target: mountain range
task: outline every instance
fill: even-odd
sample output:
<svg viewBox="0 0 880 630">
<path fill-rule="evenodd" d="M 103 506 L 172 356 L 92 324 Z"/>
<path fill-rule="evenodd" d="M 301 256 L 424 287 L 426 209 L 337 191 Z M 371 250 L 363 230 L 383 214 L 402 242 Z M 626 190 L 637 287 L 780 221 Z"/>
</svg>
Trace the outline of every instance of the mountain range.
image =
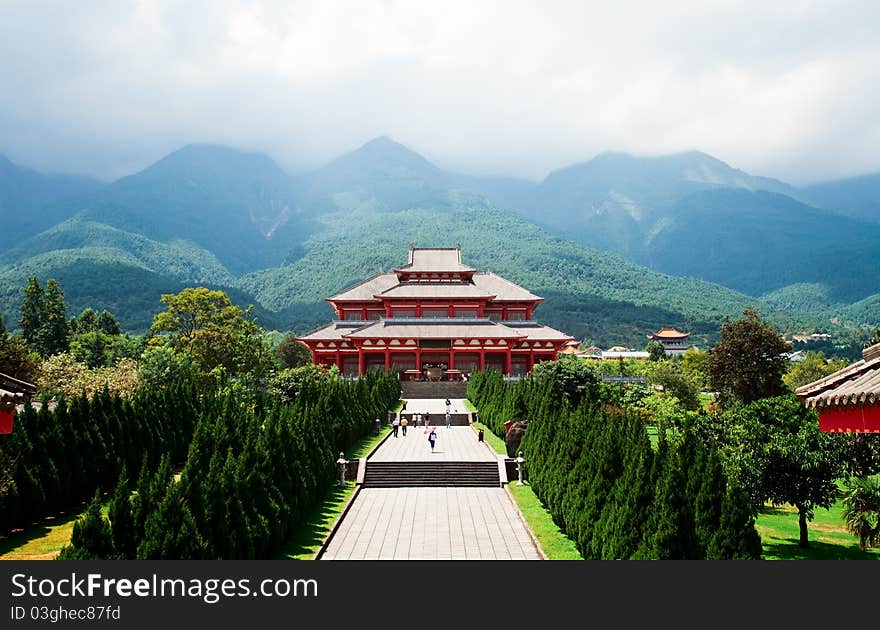
<svg viewBox="0 0 880 630">
<path fill-rule="evenodd" d="M 213 145 L 188 145 L 137 173 L 108 184 L 78 177 L 41 174 L 0 158 L 0 311 L 14 329 L 24 284 L 30 275 L 60 280 L 73 313 L 86 306 L 112 311 L 130 331 L 143 331 L 161 308 L 159 295 L 197 284 L 225 289 L 239 304 L 252 304 L 265 327 L 303 331 L 329 320 L 333 313 L 322 299 L 365 277 L 404 262 L 408 245 L 447 246 L 461 243 L 465 263 L 497 272 L 546 298 L 536 315 L 544 322 L 601 345 L 644 345 L 644 334 L 665 325 L 691 330 L 697 340 L 709 341 L 724 316 L 735 317 L 750 303 L 785 327 L 823 327 L 830 323 L 878 324 L 880 296 L 880 202 L 875 181 L 868 177 L 803 188 L 745 173 L 701 152 L 647 158 L 612 152 L 552 173 L 539 183 L 513 178 L 472 176 L 443 170 L 409 148 L 383 136 L 310 172 L 288 175 L 269 156 Z"/>
</svg>

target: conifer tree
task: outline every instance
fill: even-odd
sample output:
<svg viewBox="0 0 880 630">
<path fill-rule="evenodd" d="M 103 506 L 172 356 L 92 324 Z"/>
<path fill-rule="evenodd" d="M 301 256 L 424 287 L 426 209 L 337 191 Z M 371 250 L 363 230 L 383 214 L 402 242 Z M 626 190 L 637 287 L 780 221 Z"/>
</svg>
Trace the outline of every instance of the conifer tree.
<svg viewBox="0 0 880 630">
<path fill-rule="evenodd" d="M 24 292 L 24 297 L 21 305 L 19 325 L 26 343 L 33 350 L 39 352 L 41 331 L 44 323 L 44 290 L 37 277 L 33 276 L 29 279 Z"/>
<path fill-rule="evenodd" d="M 108 516 L 110 521 L 112 542 L 115 556 L 121 559 L 136 559 L 136 536 L 127 476 L 124 468 L 120 474 L 119 479 L 111 500 Z"/>
<path fill-rule="evenodd" d="M 69 327 L 67 319 L 67 311 L 63 292 L 57 281 L 53 279 L 48 279 L 46 286 L 43 308 L 43 324 L 39 336 L 40 352 L 42 356 L 47 357 L 68 351 L 70 343 Z"/>
<path fill-rule="evenodd" d="M 729 485 L 725 494 L 721 509 L 721 515 L 718 529 L 712 537 L 707 549 L 706 555 L 707 559 L 729 560 L 750 559 L 760 559 L 762 551 L 762 545 L 760 536 L 755 528 L 755 524 L 748 495 L 735 485 Z"/>
<path fill-rule="evenodd" d="M 88 560 L 111 559 L 113 555 L 113 545 L 110 524 L 101 512 L 101 496 L 97 494 L 89 504 L 85 514 L 76 521 L 73 528 L 70 545 L 63 547 L 58 559 L 71 559 Z"/>
</svg>

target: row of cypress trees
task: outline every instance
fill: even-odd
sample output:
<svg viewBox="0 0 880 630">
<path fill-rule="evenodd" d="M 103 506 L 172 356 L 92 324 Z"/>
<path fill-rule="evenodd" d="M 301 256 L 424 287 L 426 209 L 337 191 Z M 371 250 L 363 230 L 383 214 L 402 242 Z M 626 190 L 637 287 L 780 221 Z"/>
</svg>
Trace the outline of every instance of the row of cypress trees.
<svg viewBox="0 0 880 630">
<path fill-rule="evenodd" d="M 38 409 L 28 405 L 16 417 L 13 433 L 0 439 L 0 461 L 7 478 L 0 489 L 0 533 L 7 533 L 13 528 L 26 526 L 37 520 L 79 506 L 99 492 L 112 490 L 122 469 L 137 470 L 144 464 L 153 469 L 164 455 L 175 461 L 183 461 L 191 439 L 197 407 L 197 393 L 191 385 L 180 383 L 163 389 L 142 391 L 127 399 L 104 391 L 89 398 L 84 394 L 67 401 L 62 398 L 53 410 L 47 404 Z"/>
<path fill-rule="evenodd" d="M 573 410 L 563 390 L 551 379 L 530 379 L 506 384 L 498 373 L 474 374 L 468 388 L 468 397 L 480 408 L 480 416 L 492 430 L 502 436 L 504 421 L 530 420 L 522 444 L 532 488 L 562 530 L 575 542 L 582 556 L 591 559 L 760 559 L 761 545 L 747 495 L 723 472 L 718 453 L 685 429 L 667 439 L 662 432 L 656 450 L 652 447 L 641 418 L 634 414 L 605 413 L 597 400 L 585 399 Z"/>
<path fill-rule="evenodd" d="M 290 404 L 275 400 L 248 401 L 230 393 L 206 395 L 201 403 L 192 443 L 179 478 L 174 477 L 168 457 L 153 472 L 144 466 L 133 488 L 121 477 L 111 500 L 108 519 L 102 518 L 97 500 L 75 527 L 70 546 L 62 550 L 61 558 L 196 559 L 249 559 L 274 557 L 316 504 L 324 497 L 336 479 L 337 454 L 374 429 L 374 417 L 382 417 L 399 397 L 399 382 L 392 376 L 374 372 L 353 382 L 338 378 L 304 383 Z"/>
</svg>

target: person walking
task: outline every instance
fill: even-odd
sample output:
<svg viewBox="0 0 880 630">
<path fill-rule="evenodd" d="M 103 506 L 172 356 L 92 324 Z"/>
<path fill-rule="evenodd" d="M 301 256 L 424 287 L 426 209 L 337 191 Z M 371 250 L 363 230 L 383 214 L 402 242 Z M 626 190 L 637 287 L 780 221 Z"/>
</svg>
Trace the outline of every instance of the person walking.
<svg viewBox="0 0 880 630">
<path fill-rule="evenodd" d="M 447 411 L 445 418 L 446 428 L 449 429 L 451 428 L 451 414 Z"/>
<path fill-rule="evenodd" d="M 434 452 L 436 440 L 437 439 L 436 430 L 435 428 L 432 428 L 428 435 L 428 440 L 430 444 L 432 453 Z"/>
<path fill-rule="evenodd" d="M 401 421 L 402 434 L 405 438 L 407 434 L 407 430 L 408 422 L 407 420 L 404 416 Z"/>
<path fill-rule="evenodd" d="M 425 425 L 426 427 L 430 425 L 430 414 L 431 413 L 427 412 L 425 414 Z"/>
<path fill-rule="evenodd" d="M 380 434 L 381 422 L 378 416 L 375 420 L 375 434 L 378 436 Z"/>
<path fill-rule="evenodd" d="M 400 424 L 400 420 L 399 416 L 395 416 L 392 425 L 393 436 L 396 438 L 398 437 L 398 432 Z"/>
</svg>

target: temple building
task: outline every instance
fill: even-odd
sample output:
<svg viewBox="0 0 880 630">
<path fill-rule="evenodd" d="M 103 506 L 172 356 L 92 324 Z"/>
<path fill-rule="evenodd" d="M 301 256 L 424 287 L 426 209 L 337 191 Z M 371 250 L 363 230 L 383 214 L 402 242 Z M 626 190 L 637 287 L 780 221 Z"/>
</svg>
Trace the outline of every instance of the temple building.
<svg viewBox="0 0 880 630">
<path fill-rule="evenodd" d="M 655 341 L 662 344 L 667 355 L 670 356 L 682 356 L 690 346 L 687 339 L 691 334 L 681 332 L 674 328 L 664 328 L 647 336 L 648 341 Z"/>
<path fill-rule="evenodd" d="M 523 288 L 489 271 L 479 271 L 462 263 L 460 245 L 453 248 L 416 248 L 411 245 L 407 264 L 390 272 L 379 273 L 344 291 L 327 299 L 337 315 L 335 321 L 298 339 L 310 349 L 315 365 L 335 365 L 346 375 L 363 374 L 372 369 L 396 371 L 402 379 L 459 380 L 475 370 L 494 368 L 508 375 L 528 374 L 535 363 L 554 359 L 573 337 L 540 324 L 533 319 L 534 311 L 542 299 Z"/>
<path fill-rule="evenodd" d="M 863 350 L 863 359 L 832 374 L 797 389 L 795 393 L 806 406 L 818 410 L 820 432 L 880 433 L 880 344 L 875 344 Z"/>
</svg>

